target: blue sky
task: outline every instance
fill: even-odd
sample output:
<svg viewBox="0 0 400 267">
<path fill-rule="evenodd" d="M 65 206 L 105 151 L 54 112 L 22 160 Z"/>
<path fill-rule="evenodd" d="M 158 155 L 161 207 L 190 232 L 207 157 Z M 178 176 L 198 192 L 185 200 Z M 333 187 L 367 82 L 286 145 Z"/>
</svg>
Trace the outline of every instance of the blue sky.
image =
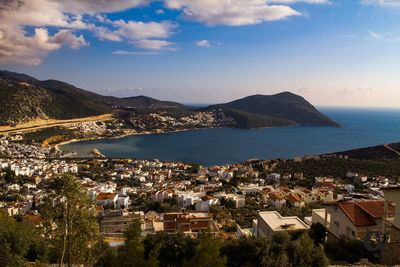
<svg viewBox="0 0 400 267">
<path fill-rule="evenodd" d="M 59 0 L 26 0 L 24 4 L 12 1 L 0 9 L 0 68 L 25 73 L 41 79 L 58 79 L 101 94 L 120 96 L 145 95 L 165 100 L 198 103 L 212 103 L 223 102 L 253 94 L 271 94 L 283 91 L 290 91 L 301 95 L 315 105 L 381 107 L 400 107 L 400 0 L 168 0 L 162 1 L 140 0 L 71 0 L 67 2 Z"/>
</svg>

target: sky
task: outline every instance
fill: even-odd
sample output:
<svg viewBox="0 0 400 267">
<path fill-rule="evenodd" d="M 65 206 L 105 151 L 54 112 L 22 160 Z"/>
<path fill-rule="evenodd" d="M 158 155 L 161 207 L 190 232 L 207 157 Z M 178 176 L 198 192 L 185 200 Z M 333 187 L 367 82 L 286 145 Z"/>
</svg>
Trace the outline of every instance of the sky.
<svg viewBox="0 0 400 267">
<path fill-rule="evenodd" d="M 220 103 L 255 94 L 271 94 L 288 91 L 301 95 L 313 104 L 319 106 L 390 107 L 400 108 L 400 0 L 162 0 L 0 0 L 0 69 L 25 73 L 42 80 L 53 79 L 64 81 L 81 88 L 101 94 L 123 97 L 142 95 L 185 103 Z"/>
</svg>

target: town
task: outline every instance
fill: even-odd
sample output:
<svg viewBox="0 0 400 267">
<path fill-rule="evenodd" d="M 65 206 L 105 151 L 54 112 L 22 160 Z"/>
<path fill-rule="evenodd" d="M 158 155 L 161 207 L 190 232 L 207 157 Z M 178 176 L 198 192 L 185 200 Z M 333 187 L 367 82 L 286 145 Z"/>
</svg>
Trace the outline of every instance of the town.
<svg viewBox="0 0 400 267">
<path fill-rule="evenodd" d="M 69 172 L 79 178 L 80 183 L 95 204 L 99 226 L 104 239 L 114 245 L 123 244 L 125 231 L 134 222 L 140 222 L 142 234 L 147 235 L 159 232 L 175 233 L 180 232 L 190 236 L 195 236 L 200 232 L 209 231 L 214 235 L 226 239 L 250 236 L 271 239 L 275 233 L 286 231 L 308 231 L 313 224 L 319 223 L 325 227 L 329 238 L 337 239 L 343 236 L 352 239 L 363 240 L 369 231 L 383 233 L 392 242 L 400 241 L 399 179 L 380 176 L 369 177 L 349 170 L 345 177 L 305 177 L 303 173 L 279 173 L 277 167 L 286 161 L 298 162 L 328 160 L 318 156 L 305 156 L 292 159 L 261 160 L 255 159 L 238 164 L 206 167 L 194 164 L 153 160 L 96 158 L 78 159 L 68 158 L 60 159 L 54 150 L 45 146 L 26 145 L 3 138 L 0 141 L 0 151 L 3 156 L 0 160 L 0 208 L 5 209 L 8 215 L 37 224 L 41 223 L 40 204 L 51 192 L 43 182 Z"/>
</svg>

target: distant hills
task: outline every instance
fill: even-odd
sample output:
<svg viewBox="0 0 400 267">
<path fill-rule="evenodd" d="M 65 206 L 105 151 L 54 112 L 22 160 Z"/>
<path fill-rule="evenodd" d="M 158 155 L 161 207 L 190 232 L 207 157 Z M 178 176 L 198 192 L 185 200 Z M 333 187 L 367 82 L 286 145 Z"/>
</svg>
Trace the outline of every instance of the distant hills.
<svg viewBox="0 0 400 267">
<path fill-rule="evenodd" d="M 263 121 L 267 124 L 282 126 L 296 125 L 319 126 L 329 126 L 338 127 L 340 125 L 320 112 L 302 97 L 289 92 L 285 92 L 273 95 L 256 95 L 250 96 L 224 104 L 215 105 L 210 107 L 220 107 L 228 109 L 235 113 L 242 113 L 245 117 L 249 114 L 257 114 L 257 120 L 254 120 L 256 124 L 254 128 L 259 127 L 256 121 Z M 250 125 L 253 125 L 253 120 L 249 120 Z M 243 114 L 244 111 L 247 114 Z"/>
<path fill-rule="evenodd" d="M 169 112 L 175 116 L 183 116 L 194 112 L 205 111 L 221 111 L 235 120 L 235 127 L 242 128 L 274 127 L 299 125 L 330 126 L 336 127 L 340 125 L 321 113 L 303 98 L 297 95 L 287 92 L 269 96 L 265 95 L 255 95 L 223 104 L 214 105 L 204 108 L 189 107 L 176 102 L 162 101 L 144 96 L 121 98 L 101 95 L 81 89 L 67 83 L 55 80 L 49 80 L 41 81 L 27 75 L 6 71 L 0 71 L 0 125 L 12 125 L 26 122 L 34 118 L 41 118 L 68 119 L 92 116 L 119 111 L 126 115 L 127 112 Z"/>
</svg>

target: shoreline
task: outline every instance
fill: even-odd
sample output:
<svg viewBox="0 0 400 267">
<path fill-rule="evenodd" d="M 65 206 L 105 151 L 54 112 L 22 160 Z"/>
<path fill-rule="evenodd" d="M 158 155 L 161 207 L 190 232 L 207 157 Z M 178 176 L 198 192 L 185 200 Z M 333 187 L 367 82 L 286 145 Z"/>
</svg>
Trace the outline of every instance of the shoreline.
<svg viewBox="0 0 400 267">
<path fill-rule="evenodd" d="M 98 140 L 105 140 L 120 139 L 129 136 L 152 135 L 164 134 L 184 132 L 191 131 L 203 130 L 212 129 L 224 129 L 231 128 L 229 129 L 248 130 L 268 129 L 277 128 L 289 128 L 301 126 L 298 124 L 295 125 L 281 126 L 270 126 L 251 128 L 246 128 L 224 127 L 215 127 L 197 128 L 181 129 L 166 131 L 162 131 L 162 130 L 154 132 L 147 131 L 143 132 L 137 132 L 134 130 L 129 130 L 125 133 L 121 135 L 109 137 L 104 137 L 100 136 L 96 137 L 91 137 L 79 139 L 72 139 L 67 141 L 61 142 L 50 146 L 53 147 L 59 151 L 65 151 L 59 147 L 69 144 L 81 142 L 85 141 Z"/>
<path fill-rule="evenodd" d="M 78 139 L 73 139 L 55 144 L 50 146 L 60 151 L 63 151 L 60 147 L 68 144 L 81 142 L 85 141 L 96 140 L 100 140 L 104 139 L 105 140 L 120 139 L 129 136 L 134 136 L 158 134 L 163 134 L 174 133 L 190 131 L 202 130 L 209 129 L 221 129 L 225 127 L 210 127 L 206 128 L 200 128 L 182 129 L 169 131 L 161 132 L 133 132 L 134 130 L 131 132 L 122 134 L 122 135 L 110 137 L 103 137 L 101 136 L 97 137 L 93 137 Z"/>
</svg>

